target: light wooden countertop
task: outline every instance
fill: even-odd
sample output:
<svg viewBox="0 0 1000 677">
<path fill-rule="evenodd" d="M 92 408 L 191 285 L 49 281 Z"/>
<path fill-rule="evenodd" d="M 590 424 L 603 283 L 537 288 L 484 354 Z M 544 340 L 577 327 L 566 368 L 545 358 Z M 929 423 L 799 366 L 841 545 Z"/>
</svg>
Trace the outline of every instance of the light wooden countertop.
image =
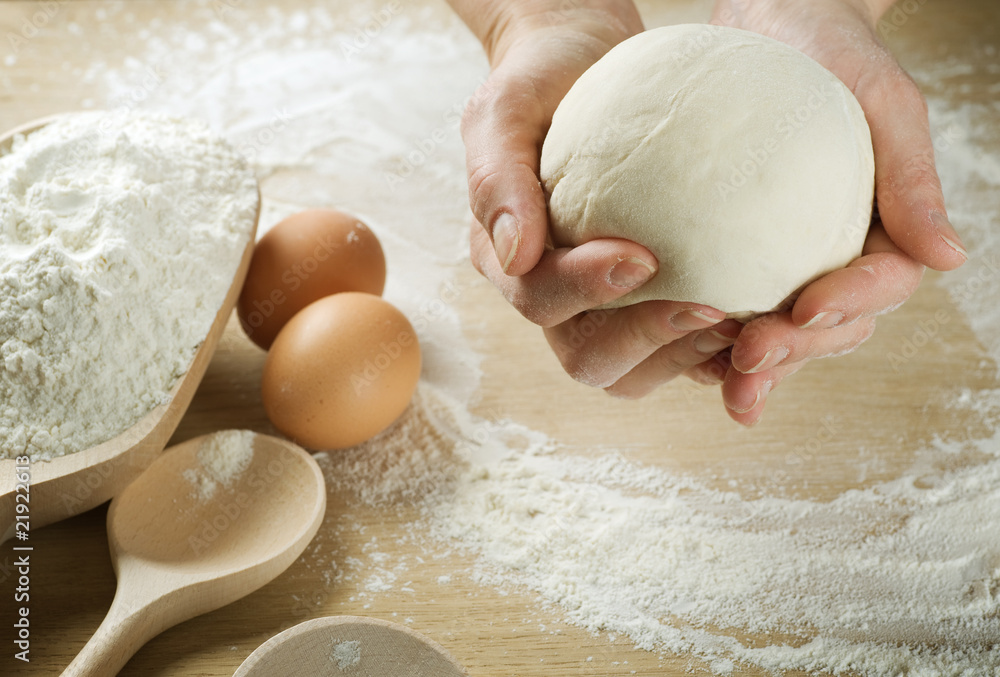
<svg viewBox="0 0 1000 677">
<path fill-rule="evenodd" d="M 750 485 L 780 475 L 791 492 L 822 500 L 851 487 L 864 487 L 896 476 L 913 461 L 912 451 L 932 438 L 983 435 L 983 423 L 973 415 L 956 415 L 939 396 L 946 388 L 996 388 L 995 369 L 933 272 L 910 302 L 881 320 L 875 336 L 854 354 L 813 364 L 781 386 L 770 398 L 763 423 L 748 431 L 729 421 L 716 390 L 677 382 L 638 402 L 618 401 L 570 381 L 555 362 L 539 330 L 524 321 L 468 267 L 455 273 L 467 288 L 457 302 L 469 341 L 483 356 L 484 375 L 474 410 L 484 415 L 507 417 L 548 434 L 572 450 L 604 445 L 626 450 L 632 459 L 716 479 L 720 486 L 738 477 Z M 407 514 L 348 506 L 343 497 L 331 494 L 326 519 L 313 546 L 280 578 L 238 602 L 168 630 L 141 649 L 121 675 L 230 675 L 263 640 L 296 623 L 322 615 L 355 614 L 400 621 L 442 643 L 474 675 L 684 675 L 689 657 L 660 657 L 562 623 L 557 612 L 544 610 L 530 593 L 503 594 L 469 580 L 469 562 L 456 555 L 409 568 L 407 590 L 365 595 L 361 575 L 330 586 L 323 580 L 333 564 L 353 557 L 367 562 L 366 546 L 374 536 L 388 549 L 398 534 Z M 73 658 L 102 620 L 114 595 L 115 579 L 107 549 L 104 506 L 33 533 L 31 583 L 32 661 L 29 667 L 12 660 L 11 607 L 16 576 L 12 576 L 10 542 L 0 550 L 1 674 L 54 675 Z M 78 76 L 84 57 L 75 52 L 75 34 L 101 30 L 97 1 L 65 3 L 16 59 L 4 65 L 8 39 L 0 38 L 0 129 L 44 115 L 79 108 L 82 98 L 101 96 L 94 84 Z M 272 433 L 259 399 L 259 379 L 264 356 L 231 321 L 192 405 L 173 437 L 173 442 L 232 426 Z M 938 51 L 987 57 L 975 45 L 994 45 L 993 64 L 1000 56 L 1000 10 L 992 0 L 925 3 L 889 40 L 906 64 L 930 58 Z M 941 307 L 949 314 L 937 333 L 902 370 L 894 370 L 886 358 Z M 785 457 L 817 434 L 829 420 L 837 431 L 814 462 L 788 467 Z M 47 3 L 12 2 L 0 5 L 0 37 L 16 31 Z M 187 11 L 185 3 L 128 2 L 140 25 L 154 14 L 164 21 Z M 1000 74 L 971 84 L 970 100 L 996 100 Z M 861 454 L 879 454 L 882 463 L 867 466 Z M 987 150 L 1000 154 L 1000 143 Z"/>
</svg>

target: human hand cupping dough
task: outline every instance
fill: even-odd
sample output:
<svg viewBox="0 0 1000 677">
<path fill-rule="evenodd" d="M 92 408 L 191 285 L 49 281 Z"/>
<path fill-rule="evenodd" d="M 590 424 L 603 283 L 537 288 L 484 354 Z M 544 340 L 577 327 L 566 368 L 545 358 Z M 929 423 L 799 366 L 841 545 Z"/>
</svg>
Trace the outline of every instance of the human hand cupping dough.
<svg viewBox="0 0 1000 677">
<path fill-rule="evenodd" d="M 871 132 L 874 153 L 877 214 L 870 228 L 860 258 L 806 286 L 789 311 L 766 315 L 747 324 L 731 350 L 731 368 L 721 375 L 724 402 L 733 419 L 748 425 L 759 421 L 768 393 L 783 379 L 815 358 L 844 354 L 856 348 L 874 332 L 875 317 L 899 306 L 917 289 L 925 265 L 938 270 L 956 269 L 968 258 L 958 236 L 947 218 L 940 183 L 936 172 L 926 104 L 920 92 L 879 38 L 878 19 L 892 4 L 890 0 L 814 0 L 808 3 L 779 0 L 757 3 L 718 0 L 712 22 L 762 33 L 793 46 L 825 66 L 851 89 L 865 113 Z M 691 375 L 696 378 L 718 383 L 720 375 L 699 367 Z"/>
<path fill-rule="evenodd" d="M 643 30 L 637 11 L 631 1 L 597 0 L 568 4 L 559 0 L 527 2 L 482 2 L 451 0 L 454 7 L 486 47 L 493 70 L 487 82 L 474 94 L 463 119 L 463 137 L 466 143 L 471 207 L 477 220 L 471 229 L 471 261 L 525 317 L 544 328 L 546 337 L 566 371 L 577 380 L 625 396 L 643 393 L 730 346 L 740 327 L 738 321 L 724 321 L 725 313 L 700 304 L 655 301 L 615 311 L 589 312 L 637 288 L 657 272 L 657 259 L 644 247 L 620 238 L 599 238 L 581 246 L 546 249 L 549 222 L 538 174 L 541 146 L 557 105 L 579 76 L 617 43 Z"/>
</svg>

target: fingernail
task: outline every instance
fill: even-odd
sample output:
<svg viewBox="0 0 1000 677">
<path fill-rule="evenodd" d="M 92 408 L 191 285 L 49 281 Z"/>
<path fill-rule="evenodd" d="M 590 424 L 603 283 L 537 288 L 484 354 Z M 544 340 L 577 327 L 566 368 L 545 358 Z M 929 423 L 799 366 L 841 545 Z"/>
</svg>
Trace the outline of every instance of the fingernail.
<svg viewBox="0 0 1000 677">
<path fill-rule="evenodd" d="M 755 374 L 766 370 L 772 368 L 777 365 L 789 355 L 789 350 L 783 346 L 778 346 L 768 351 L 760 361 L 754 366 L 748 370 L 742 372 L 745 374 Z"/>
<path fill-rule="evenodd" d="M 724 377 L 718 375 L 714 373 L 703 374 L 703 383 L 706 385 L 721 385 L 724 381 Z"/>
<path fill-rule="evenodd" d="M 761 398 L 761 393 L 758 391 L 753 402 L 749 407 L 745 408 L 729 408 L 734 412 L 740 414 L 744 414 L 749 412 L 753 410 L 759 403 Z"/>
<path fill-rule="evenodd" d="M 960 254 L 963 258 L 968 259 L 968 253 L 963 246 L 953 241 L 944 235 L 939 233 L 940 238 L 950 247 Z"/>
<path fill-rule="evenodd" d="M 706 328 L 719 323 L 726 318 L 714 318 L 695 310 L 685 310 L 677 313 L 671 317 L 669 321 L 672 327 L 678 331 L 689 331 Z"/>
<path fill-rule="evenodd" d="M 710 329 L 696 335 L 693 342 L 696 350 L 701 353 L 708 354 L 713 354 L 733 344 L 736 340 Z"/>
<path fill-rule="evenodd" d="M 815 329 L 826 329 L 834 327 L 841 323 L 844 318 L 843 312 L 835 311 L 823 311 L 815 315 L 804 324 L 798 325 L 802 329 L 812 328 Z"/>
<path fill-rule="evenodd" d="M 505 212 L 500 215 L 494 223 L 493 234 L 493 239 L 496 252 L 502 267 L 503 272 L 507 272 L 516 255 L 520 239 L 520 235 L 516 219 L 510 214 Z"/>
<path fill-rule="evenodd" d="M 640 259 L 633 257 L 629 257 L 616 263 L 610 271 L 608 276 L 608 280 L 613 286 L 621 288 L 633 288 L 643 283 L 652 277 L 656 270 L 645 262 Z"/>
<path fill-rule="evenodd" d="M 740 414 L 748 413 L 757 407 L 770 390 L 771 386 L 769 382 L 765 382 L 757 392 L 751 405 L 746 408 L 729 408 L 734 412 Z"/>
<path fill-rule="evenodd" d="M 931 220 L 939 232 L 939 236 L 946 244 L 965 258 L 968 259 L 968 253 L 960 242 L 958 235 L 944 214 L 935 211 L 931 213 Z"/>
</svg>

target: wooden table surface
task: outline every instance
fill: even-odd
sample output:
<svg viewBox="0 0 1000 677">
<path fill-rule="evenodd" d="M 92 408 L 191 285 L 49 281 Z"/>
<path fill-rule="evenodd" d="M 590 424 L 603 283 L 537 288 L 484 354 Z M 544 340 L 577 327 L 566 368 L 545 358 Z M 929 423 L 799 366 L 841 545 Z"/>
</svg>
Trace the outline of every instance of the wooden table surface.
<svg viewBox="0 0 1000 677">
<path fill-rule="evenodd" d="M 875 336 L 854 354 L 812 364 L 771 395 L 763 424 L 746 431 L 725 416 L 717 390 L 677 382 L 638 402 L 616 401 L 569 380 L 556 363 L 538 330 L 519 318 L 467 265 L 453 273 L 466 290 L 455 303 L 472 346 L 483 355 L 483 377 L 472 410 L 488 416 L 507 417 L 544 432 L 571 449 L 606 445 L 625 450 L 633 459 L 726 482 L 744 477 L 749 487 L 780 472 L 789 491 L 818 500 L 894 477 L 908 467 L 921 443 L 934 438 L 984 435 L 984 421 L 948 409 L 939 394 L 948 388 L 996 388 L 995 369 L 933 272 L 908 304 L 881 320 Z M 372 595 L 363 589 L 364 568 L 331 585 L 328 578 L 334 564 L 350 573 L 353 561 L 370 564 L 367 547 L 373 537 L 389 549 L 400 530 L 407 514 L 347 505 L 345 498 L 332 492 L 325 522 L 313 546 L 280 578 L 238 602 L 170 629 L 142 648 L 121 675 L 231 675 L 250 652 L 269 637 L 298 622 L 325 615 L 354 614 L 400 621 L 442 643 L 474 675 L 589 675 L 682 674 L 691 663 L 689 657 L 660 657 L 567 625 L 529 593 L 502 594 L 469 580 L 469 562 L 455 554 L 408 570 L 406 590 Z M 28 666 L 12 660 L 10 617 L 15 579 L 9 542 L 0 553 L 0 593 L 4 630 L 0 632 L 0 674 L 56 674 L 80 649 L 106 613 L 116 588 L 105 535 L 105 506 L 34 532 L 31 578 L 32 662 Z M 80 35 L 97 36 L 107 22 L 124 21 L 121 3 L 73 2 L 13 2 L 0 5 L 0 35 L 20 34 L 38 12 L 54 12 L 11 60 L 5 38 L 0 48 L 0 129 L 44 115 L 79 108 L 86 98 L 102 104 L 100 88 L 83 75 L 102 47 L 92 39 L 85 51 Z M 234 426 L 272 433 L 259 400 L 259 380 L 264 353 L 249 343 L 232 320 L 194 400 L 172 442 Z M 927 63 L 936 53 L 965 54 L 967 59 L 990 59 L 978 46 L 993 45 L 994 64 L 1000 53 L 1000 12 L 991 0 L 935 1 L 920 4 L 888 39 L 905 64 Z M 935 340 L 928 342 L 901 370 L 894 369 L 886 357 L 941 307 L 949 313 Z M 192 11 L 187 3 L 128 2 L 129 25 L 146 26 L 151 16 L 168 23 Z M 829 419 L 837 430 L 815 461 L 788 467 L 785 457 L 818 434 Z M 1000 77 L 994 73 L 986 82 L 972 82 L 971 100 L 996 98 Z M 706 3 L 681 3 L 680 13 L 704 19 Z M 862 454 L 878 455 L 881 461 L 861 475 Z M 260 4 L 245 0 L 239 11 L 264 11 Z M 451 219 L 465 219 L 459 194 Z M 121 58 L 121 45 L 108 44 L 105 49 Z M 655 19 L 660 8 L 643 5 L 644 12 Z M 1000 154 L 1000 144 L 984 150 Z M 115 9 L 110 18 L 99 9 Z"/>
</svg>

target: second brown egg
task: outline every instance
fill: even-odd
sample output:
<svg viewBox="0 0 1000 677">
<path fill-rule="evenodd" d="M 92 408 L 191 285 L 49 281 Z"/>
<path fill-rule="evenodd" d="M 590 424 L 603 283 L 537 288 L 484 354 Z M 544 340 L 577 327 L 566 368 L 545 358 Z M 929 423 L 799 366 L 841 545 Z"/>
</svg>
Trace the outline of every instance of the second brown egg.
<svg viewBox="0 0 1000 677">
<path fill-rule="evenodd" d="M 329 209 L 311 209 L 288 217 L 271 228 L 256 245 L 237 307 L 239 319 L 245 332 L 260 347 L 268 349 L 281 329 L 295 313 L 316 300 L 339 292 L 358 291 L 381 296 L 386 278 L 385 258 L 380 243 L 368 226 L 355 217 L 342 211 Z"/>
</svg>

